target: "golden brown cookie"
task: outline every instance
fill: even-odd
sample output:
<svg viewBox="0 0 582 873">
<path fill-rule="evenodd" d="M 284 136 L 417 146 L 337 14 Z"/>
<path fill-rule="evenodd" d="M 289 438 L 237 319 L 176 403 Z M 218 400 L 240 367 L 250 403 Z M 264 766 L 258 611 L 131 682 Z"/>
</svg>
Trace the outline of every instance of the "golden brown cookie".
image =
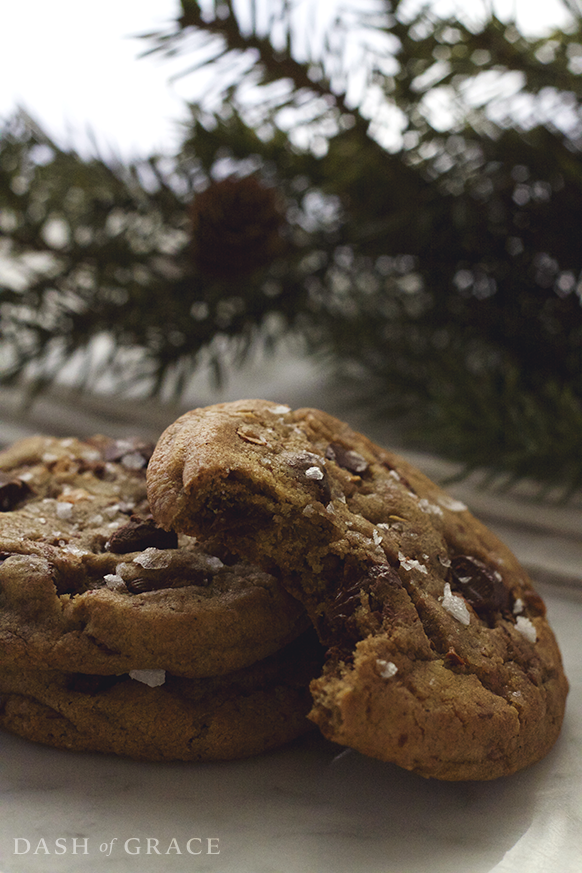
<svg viewBox="0 0 582 873">
<path fill-rule="evenodd" d="M 227 674 L 268 656 L 299 635 L 308 624 L 303 607 L 266 572 L 239 561 L 227 566 L 217 557 L 202 550 L 193 538 L 168 534 L 152 521 L 146 497 L 145 469 L 152 447 L 133 441 L 113 441 L 99 436 L 89 441 L 36 437 L 21 441 L 0 454 L 0 663 L 24 669 L 40 668 L 108 674 L 151 668 L 165 669 L 176 675 L 194 677 Z"/>
<path fill-rule="evenodd" d="M 306 717 L 310 707 L 309 680 L 319 671 L 322 659 L 321 648 L 311 630 L 269 658 L 227 676 L 198 679 L 178 677 L 159 671 L 139 671 L 119 676 L 101 676 L 72 672 L 3 668 L 0 672 L 0 726 L 35 742 L 70 750 L 112 753 L 141 760 L 157 761 L 170 760 L 199 761 L 228 760 L 257 754 L 291 741 L 314 727 Z"/>
<path fill-rule="evenodd" d="M 179 418 L 161 437 L 148 467 L 148 496 L 154 518 L 163 528 L 199 536 L 218 554 L 234 553 L 277 576 L 290 593 L 301 600 L 329 653 L 324 671 L 311 685 L 314 702 L 310 717 L 329 739 L 427 776 L 450 780 L 489 779 L 509 774 L 544 757 L 560 733 L 567 691 L 559 650 L 545 615 L 545 606 L 513 554 L 460 503 L 397 455 L 384 450 L 333 417 L 314 409 L 295 410 L 266 401 L 248 400 L 195 410 Z"/>
</svg>

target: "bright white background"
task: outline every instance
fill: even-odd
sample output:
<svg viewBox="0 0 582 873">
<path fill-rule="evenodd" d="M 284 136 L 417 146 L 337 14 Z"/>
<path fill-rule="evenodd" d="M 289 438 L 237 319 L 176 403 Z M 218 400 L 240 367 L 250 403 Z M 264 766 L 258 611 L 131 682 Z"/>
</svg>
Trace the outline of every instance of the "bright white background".
<svg viewBox="0 0 582 873">
<path fill-rule="evenodd" d="M 156 152 L 170 153 L 180 140 L 179 121 L 185 118 L 184 103 L 194 86 L 187 78 L 170 83 L 172 74 L 188 65 L 187 57 L 170 62 L 159 56 L 138 59 L 139 54 L 149 45 L 136 36 L 145 32 L 165 29 L 178 16 L 179 0 L 24 0 L 0 0 L 0 119 L 8 117 L 18 106 L 24 107 L 59 142 L 72 143 L 83 152 L 90 148 L 86 130 L 91 129 L 104 152 L 114 152 L 125 158 Z M 494 5 L 499 16 L 506 19 L 514 15 L 531 32 L 540 32 L 549 25 L 560 25 L 566 18 L 561 0 L 495 0 Z M 463 0 L 461 8 L 481 8 L 488 0 Z M 434 0 L 438 9 L 453 9 L 455 0 Z M 334 3 L 338 0 L 317 0 L 318 3 Z"/>
</svg>

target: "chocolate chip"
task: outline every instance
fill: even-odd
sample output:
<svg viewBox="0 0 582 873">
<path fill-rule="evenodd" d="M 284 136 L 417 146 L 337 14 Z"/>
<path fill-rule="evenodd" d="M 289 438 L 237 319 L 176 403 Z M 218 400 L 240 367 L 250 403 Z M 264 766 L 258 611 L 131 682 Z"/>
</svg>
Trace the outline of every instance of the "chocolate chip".
<svg viewBox="0 0 582 873">
<path fill-rule="evenodd" d="M 174 531 L 166 531 L 157 525 L 152 518 L 143 518 L 132 515 L 129 521 L 114 532 L 108 542 L 108 550 L 116 554 L 122 554 L 135 551 L 142 551 L 150 547 L 161 549 L 175 549 L 178 545 L 178 537 Z"/>
<path fill-rule="evenodd" d="M 369 465 L 363 456 L 354 450 L 347 448 L 338 442 L 332 442 L 328 447 L 326 451 L 326 458 L 333 461 L 343 468 L 356 475 L 361 475 L 367 471 Z"/>
<path fill-rule="evenodd" d="M 511 613 L 511 595 L 504 585 L 500 575 L 494 570 L 478 559 L 473 557 L 461 555 L 453 558 L 451 564 L 452 587 L 459 591 L 479 616 L 491 623 L 498 613 Z"/>
<path fill-rule="evenodd" d="M 11 511 L 24 499 L 31 493 L 29 486 L 25 482 L 18 478 L 13 478 L 9 476 L 4 472 L 0 472 L 0 512 L 6 512 Z"/>
<path fill-rule="evenodd" d="M 171 580 L 163 580 L 159 578 L 151 578 L 139 577 L 134 579 L 125 580 L 126 587 L 130 593 L 134 594 L 174 587 Z"/>
</svg>

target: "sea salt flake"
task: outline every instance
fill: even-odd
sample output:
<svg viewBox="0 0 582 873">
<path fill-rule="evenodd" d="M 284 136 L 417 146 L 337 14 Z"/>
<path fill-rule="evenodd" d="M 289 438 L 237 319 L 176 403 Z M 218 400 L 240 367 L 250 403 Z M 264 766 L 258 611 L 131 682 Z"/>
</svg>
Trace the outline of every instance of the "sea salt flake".
<svg viewBox="0 0 582 873">
<path fill-rule="evenodd" d="M 454 512 L 461 512 L 467 510 L 468 507 L 461 501 L 455 499 L 448 495 L 442 494 L 437 497 L 438 503 L 444 508 Z"/>
<path fill-rule="evenodd" d="M 87 554 L 86 550 L 76 546 L 70 544 L 65 547 L 64 551 L 75 556 L 82 556 Z"/>
<path fill-rule="evenodd" d="M 382 537 L 376 528 L 373 531 L 373 539 L 374 543 L 378 546 L 382 543 Z"/>
<path fill-rule="evenodd" d="M 56 514 L 59 519 L 64 520 L 71 518 L 73 512 L 74 504 L 67 501 L 56 501 Z"/>
<path fill-rule="evenodd" d="M 427 568 L 417 560 L 410 558 L 406 558 L 402 552 L 398 552 L 398 558 L 403 569 L 408 571 L 414 569 L 426 574 L 428 573 Z"/>
<path fill-rule="evenodd" d="M 382 659 L 377 659 L 376 662 L 380 676 L 385 679 L 389 679 L 393 677 L 398 671 L 397 666 L 393 662 Z"/>
<path fill-rule="evenodd" d="M 531 621 L 531 620 L 524 616 L 518 615 L 516 622 L 516 629 L 521 634 L 531 643 L 535 643 L 537 639 L 537 633 L 535 627 Z"/>
<path fill-rule="evenodd" d="M 425 498 L 419 499 L 418 505 L 421 511 L 439 516 L 443 516 L 443 512 L 440 506 L 431 502 Z"/>
<path fill-rule="evenodd" d="M 290 407 L 284 404 L 271 407 L 268 407 L 267 411 L 273 414 L 278 415 L 283 415 L 291 411 Z"/>
<path fill-rule="evenodd" d="M 470 614 L 463 598 L 452 594 L 451 588 L 449 583 L 445 583 L 443 596 L 440 598 L 443 608 L 453 616 L 457 621 L 466 626 L 470 625 Z"/>
<path fill-rule="evenodd" d="M 313 505 L 309 504 L 303 508 L 302 514 L 309 518 L 313 516 L 314 515 L 316 511 Z"/>
<path fill-rule="evenodd" d="M 125 588 L 125 584 L 121 576 L 114 574 L 106 574 L 103 578 L 107 588 L 112 590 L 116 590 L 121 588 Z"/>
<path fill-rule="evenodd" d="M 164 684 L 165 681 L 166 671 L 162 669 L 138 669 L 129 671 L 129 677 L 143 683 L 151 687 L 156 687 Z"/>
<path fill-rule="evenodd" d="M 121 459 L 121 463 L 126 469 L 137 470 L 141 469 L 145 466 L 147 462 L 143 455 L 139 452 L 129 452 L 131 453 L 124 454 Z"/>
<path fill-rule="evenodd" d="M 324 477 L 324 473 L 319 467 L 313 466 L 308 468 L 305 472 L 306 477 L 313 480 L 322 480 Z"/>
<path fill-rule="evenodd" d="M 518 597 L 515 601 L 513 608 L 513 612 L 516 616 L 517 615 L 521 614 L 524 610 L 524 603 L 522 599 Z"/>
<path fill-rule="evenodd" d="M 170 557 L 165 551 L 157 549 L 153 547 L 150 547 L 145 549 L 142 553 L 133 559 L 133 563 L 140 565 L 145 569 L 162 569 L 168 567 L 171 561 Z"/>
</svg>

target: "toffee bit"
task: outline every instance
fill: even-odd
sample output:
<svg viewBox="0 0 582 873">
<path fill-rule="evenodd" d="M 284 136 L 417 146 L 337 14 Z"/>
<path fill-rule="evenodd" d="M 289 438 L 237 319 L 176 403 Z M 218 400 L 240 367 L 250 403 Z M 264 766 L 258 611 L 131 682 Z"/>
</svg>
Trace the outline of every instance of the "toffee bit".
<svg viewBox="0 0 582 873">
<path fill-rule="evenodd" d="M 462 657 L 458 655 L 454 648 L 450 647 L 448 651 L 444 657 L 444 661 L 446 666 L 451 667 L 463 667 L 466 663 Z"/>
<path fill-rule="evenodd" d="M 525 605 L 525 611 L 535 617 L 544 617 L 546 614 L 546 607 L 542 598 L 534 591 L 525 591 L 523 594 L 523 598 Z"/>
</svg>

